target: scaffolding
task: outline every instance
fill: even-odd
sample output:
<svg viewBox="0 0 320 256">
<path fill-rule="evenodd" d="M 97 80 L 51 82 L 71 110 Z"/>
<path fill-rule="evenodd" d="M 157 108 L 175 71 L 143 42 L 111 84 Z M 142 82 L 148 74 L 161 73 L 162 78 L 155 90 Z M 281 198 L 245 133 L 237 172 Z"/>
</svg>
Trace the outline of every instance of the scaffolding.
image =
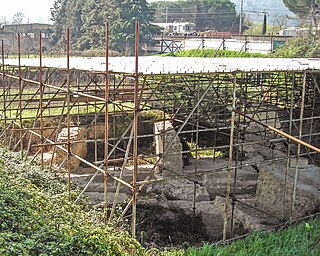
<svg viewBox="0 0 320 256">
<path fill-rule="evenodd" d="M 135 73 L 109 71 L 108 25 L 107 24 L 105 71 L 92 71 L 70 68 L 70 37 L 67 31 L 67 68 L 45 67 L 42 62 L 41 32 L 39 39 L 40 45 L 39 66 L 21 66 L 20 35 L 18 39 L 18 65 L 5 64 L 5 49 L 2 41 L 2 66 L 1 137 L 2 143 L 12 150 L 21 152 L 21 158 L 39 160 L 40 164 L 56 170 L 66 170 L 68 181 L 68 191 L 71 191 L 71 173 L 75 165 L 83 164 L 96 170 L 75 202 L 76 204 L 99 173 L 104 176 L 104 206 L 106 220 L 112 218 L 117 205 L 120 188 L 124 187 L 131 192 L 131 198 L 123 209 L 122 216 L 131 215 L 132 236 L 136 238 L 136 229 L 137 201 L 145 186 L 156 183 L 182 179 L 194 182 L 194 196 L 198 187 L 199 177 L 220 171 L 227 171 L 225 192 L 220 195 L 225 198 L 224 210 L 223 241 L 234 235 L 233 215 L 236 204 L 246 204 L 237 197 L 237 171 L 246 166 L 255 166 L 262 162 L 287 161 L 284 182 L 283 202 L 287 202 L 291 198 L 290 205 L 283 205 L 283 216 L 275 216 L 280 219 L 294 219 L 296 188 L 299 171 L 298 166 L 295 171 L 295 182 L 291 195 L 287 189 L 289 162 L 294 158 L 307 157 L 316 165 L 319 161 L 317 155 L 320 151 L 315 145 L 320 133 L 318 127 L 320 116 L 316 110 L 319 105 L 319 89 L 320 70 L 268 70 L 244 71 L 236 70 L 228 72 L 210 71 L 206 72 L 146 73 L 139 73 L 139 24 L 136 22 Z M 163 165 L 163 159 L 169 154 L 175 140 L 181 137 L 194 144 L 194 148 L 180 150 L 177 155 L 193 154 L 193 171 L 181 172 Z M 268 159 L 256 161 L 242 159 L 247 145 L 283 150 L 285 143 L 287 155 L 274 155 Z M 217 152 L 223 152 L 228 159 L 228 165 L 205 170 L 196 167 L 204 151 L 214 162 L 217 157 Z M 157 154 L 152 144 L 156 136 L 164 136 L 171 129 L 175 134 L 167 142 L 162 152 Z M 164 128 L 169 121 L 173 127 L 154 135 L 153 128 L 155 122 L 162 122 Z M 116 193 L 112 200 L 108 195 L 108 179 L 113 180 L 117 185 Z M 139 163 L 147 163 L 152 166 L 143 178 L 139 177 Z M 76 149 L 82 145 L 90 148 L 90 155 L 81 153 Z M 128 169 L 132 170 L 132 178 L 129 182 L 123 178 L 124 172 Z M 166 176 L 159 175 L 159 169 L 171 174 Z M 250 135 L 260 138 L 249 141 L 245 138 Z M 45 153 L 50 151 L 52 155 L 48 162 Z M 196 212 L 197 203 L 193 199 L 193 211 Z M 58 165 L 53 164 L 58 155 L 60 160 Z M 61 140 L 61 133 L 67 135 Z M 74 137 L 75 130 L 80 132 Z"/>
</svg>

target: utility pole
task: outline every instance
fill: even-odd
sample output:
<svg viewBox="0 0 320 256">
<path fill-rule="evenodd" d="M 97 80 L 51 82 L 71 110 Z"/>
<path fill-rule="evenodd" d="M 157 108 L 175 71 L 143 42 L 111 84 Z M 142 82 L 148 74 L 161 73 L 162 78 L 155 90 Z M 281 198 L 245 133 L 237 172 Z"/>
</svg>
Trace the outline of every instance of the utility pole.
<svg viewBox="0 0 320 256">
<path fill-rule="evenodd" d="M 243 0 L 241 0 L 240 5 L 240 10 L 239 25 L 239 34 L 243 33 L 242 32 L 242 22 L 243 8 Z"/>
<path fill-rule="evenodd" d="M 166 7 L 166 23 L 168 23 L 168 7 Z"/>
</svg>

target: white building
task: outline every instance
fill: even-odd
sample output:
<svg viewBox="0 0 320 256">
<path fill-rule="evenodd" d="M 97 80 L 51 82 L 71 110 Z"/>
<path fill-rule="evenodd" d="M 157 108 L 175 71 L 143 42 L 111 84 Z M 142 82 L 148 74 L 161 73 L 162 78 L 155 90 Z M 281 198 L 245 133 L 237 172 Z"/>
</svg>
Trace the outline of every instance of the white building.
<svg viewBox="0 0 320 256">
<path fill-rule="evenodd" d="M 153 23 L 151 24 L 156 25 L 162 28 L 163 28 L 163 33 L 168 34 L 176 34 L 178 35 L 191 34 L 195 32 L 196 32 L 196 27 L 194 23 L 186 22 L 177 23 L 179 22 L 173 22 L 175 23 Z"/>
</svg>

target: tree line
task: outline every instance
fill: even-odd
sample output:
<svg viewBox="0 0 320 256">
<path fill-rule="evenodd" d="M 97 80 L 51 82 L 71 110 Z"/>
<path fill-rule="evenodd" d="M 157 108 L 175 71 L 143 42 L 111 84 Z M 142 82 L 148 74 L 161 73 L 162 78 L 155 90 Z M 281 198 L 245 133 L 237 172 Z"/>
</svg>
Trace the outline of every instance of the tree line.
<svg viewBox="0 0 320 256">
<path fill-rule="evenodd" d="M 52 19 L 54 23 L 51 40 L 51 43 L 57 47 L 64 47 L 66 38 L 65 33 L 66 29 L 70 27 L 71 39 L 71 43 L 74 49 L 80 50 L 95 49 L 103 48 L 105 44 L 105 26 L 107 19 L 110 24 L 110 48 L 115 51 L 124 53 L 133 51 L 134 43 L 134 25 L 137 18 L 140 22 L 140 37 L 141 45 L 151 40 L 153 34 L 159 33 L 159 28 L 151 24 L 155 12 L 149 6 L 146 0 L 124 0 L 120 1 L 114 0 L 56 0 L 51 11 Z"/>
<path fill-rule="evenodd" d="M 226 31 L 231 32 L 238 31 L 239 18 L 236 12 L 235 4 L 228 0 L 189 0 L 185 1 L 175 1 L 171 2 L 167 1 L 161 2 L 154 2 L 150 4 L 153 9 L 157 10 L 155 17 L 155 22 L 175 22 L 179 21 L 184 22 L 192 22 L 196 24 L 196 30 L 199 31 L 209 30 Z"/>
<path fill-rule="evenodd" d="M 195 22 L 198 31 L 207 30 L 207 29 L 223 31 L 229 31 L 237 18 L 237 16 L 234 4 L 228 0 L 193 0 L 170 2 L 156 2 L 150 4 L 145 0 L 56 0 L 51 11 L 52 18 L 54 25 L 51 41 L 56 48 L 62 48 L 65 44 L 65 32 L 67 28 L 71 28 L 71 43 L 74 49 L 80 50 L 95 49 L 103 48 L 105 43 L 104 39 L 105 35 L 105 23 L 108 18 L 110 27 L 110 49 L 125 54 L 131 54 L 134 48 L 134 24 L 136 19 L 139 19 L 140 25 L 140 44 L 151 43 L 153 35 L 161 33 L 161 29 L 151 23 L 162 21 L 160 17 L 166 12 L 167 8 L 171 8 L 170 19 L 171 22 Z"/>
<path fill-rule="evenodd" d="M 161 33 L 161 29 L 153 24 L 155 22 L 192 22 L 196 24 L 197 31 L 211 30 L 226 31 L 234 32 L 238 31 L 239 17 L 236 11 L 235 4 L 228 0 L 198 0 L 162 1 L 149 3 L 145 0 L 55 0 L 54 5 L 51 9 L 52 20 L 54 24 L 52 33 L 51 42 L 57 49 L 65 47 L 65 34 L 66 28 L 71 28 L 71 42 L 73 49 L 79 50 L 98 49 L 104 48 L 105 42 L 105 23 L 108 18 L 110 25 L 110 49 L 118 52 L 122 54 L 129 54 L 133 52 L 134 48 L 134 23 L 137 18 L 140 23 L 140 41 L 141 45 L 152 42 L 153 35 Z M 311 16 L 311 20 L 315 22 L 320 14 L 320 10 L 317 0 L 283 0 L 284 4 L 301 19 Z"/>
</svg>

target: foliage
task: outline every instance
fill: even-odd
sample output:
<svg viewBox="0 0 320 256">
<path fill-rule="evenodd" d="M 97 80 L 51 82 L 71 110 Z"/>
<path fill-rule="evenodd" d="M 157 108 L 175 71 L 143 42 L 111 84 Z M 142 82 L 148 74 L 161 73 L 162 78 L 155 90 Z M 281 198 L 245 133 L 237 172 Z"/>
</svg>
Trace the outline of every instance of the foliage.
<svg viewBox="0 0 320 256">
<path fill-rule="evenodd" d="M 188 145 L 191 151 L 192 151 L 191 154 L 193 158 L 196 158 L 197 156 L 197 159 L 204 158 L 211 158 L 222 157 L 223 155 L 224 154 L 220 151 L 217 151 L 211 148 L 205 148 L 207 147 L 201 148 L 202 147 L 197 147 L 196 143 L 189 143 L 188 141 Z"/>
<path fill-rule="evenodd" d="M 48 170 L 44 171 L 37 165 L 32 162 L 25 161 L 21 160 L 21 154 L 17 153 L 13 153 L 4 149 L 0 149 L 0 164 L 1 172 L 6 174 L 15 179 L 25 179 L 35 186 L 42 190 L 46 191 L 47 194 L 50 195 L 62 193 L 67 190 L 67 186 L 65 180 L 62 176 L 57 173 L 49 171 Z"/>
<path fill-rule="evenodd" d="M 253 234 L 242 240 L 237 241 L 227 245 L 215 245 L 205 244 L 200 248 L 191 247 L 185 250 L 178 250 L 174 252 L 170 251 L 168 255 L 180 256 L 184 255 L 189 256 L 198 255 L 196 256 L 219 255 L 223 256 L 234 255 L 240 256 L 253 255 L 267 255 L 271 256 L 284 255 L 306 255 L 313 256 L 320 255 L 320 218 L 306 223 L 304 223 L 274 232 L 258 232 Z"/>
<path fill-rule="evenodd" d="M 310 34 L 293 38 L 292 38 L 285 44 L 279 47 L 275 52 L 271 54 L 271 57 L 293 58 L 316 58 L 320 57 L 320 35 L 319 33 L 315 35 Z"/>
<path fill-rule="evenodd" d="M 256 22 L 254 23 L 249 23 L 248 21 L 248 28 L 244 33 L 244 34 L 251 35 L 262 35 L 263 33 L 263 23 Z M 266 28 L 266 34 L 269 35 L 275 34 L 279 32 L 281 26 L 281 29 L 283 26 L 276 24 L 272 25 L 268 24 Z"/>
<path fill-rule="evenodd" d="M 230 31 L 238 31 L 238 27 L 232 25 L 239 23 L 235 21 L 239 18 L 236 16 L 235 4 L 228 0 L 191 0 L 183 1 L 179 1 L 160 1 L 151 3 L 151 7 L 157 10 L 155 21 L 158 22 L 165 22 L 167 17 L 168 22 L 192 22 L 196 24 L 197 31 L 209 30 Z"/>
<path fill-rule="evenodd" d="M 105 25 L 107 18 L 110 23 L 110 49 L 128 55 L 134 51 L 134 43 L 135 21 L 138 19 L 140 23 L 140 46 L 151 40 L 153 34 L 159 33 L 159 28 L 150 24 L 155 12 L 149 6 L 146 0 L 127 0 L 123 1 L 111 0 L 90 0 L 86 1 L 82 0 L 55 0 L 54 6 L 52 12 L 52 19 L 54 23 L 52 43 L 57 48 L 65 45 L 65 31 L 69 26 L 71 29 L 71 40 L 72 46 L 78 50 L 99 49 L 104 48 L 105 42 Z"/>
<path fill-rule="evenodd" d="M 288 9 L 299 16 L 301 18 L 307 15 L 308 17 L 313 8 L 317 6 L 319 1 L 315 0 L 283 0 L 283 2 Z"/>
<path fill-rule="evenodd" d="M 220 246 L 214 246 L 206 245 L 201 249 L 190 248 L 187 252 L 186 255 L 226 255 L 235 255 L 233 254 L 242 255 L 319 255 L 320 251 L 320 233 L 319 229 L 315 230 L 307 229 L 303 223 L 295 227 L 292 227 L 287 230 L 281 231 L 274 233 L 267 233 L 269 232 L 255 234 L 243 240 L 233 243 L 226 247 Z M 311 224 L 319 227 L 320 221 L 319 220 L 311 222 L 313 223 Z"/>
<path fill-rule="evenodd" d="M 36 166 L 19 161 L 17 155 L 1 150 L 0 174 L 0 255 L 133 255 L 145 255 L 145 251 L 138 242 L 133 239 L 125 232 L 114 228 L 110 225 L 106 226 L 99 221 L 99 212 L 87 212 L 79 205 L 73 205 L 68 199 L 67 193 L 61 193 L 65 188 L 65 183 L 58 177 L 54 174 L 45 174 Z"/>
<path fill-rule="evenodd" d="M 267 55 L 260 53 L 255 53 L 241 52 L 226 50 L 219 50 L 218 52 L 214 49 L 195 49 L 191 50 L 188 50 L 171 53 L 162 54 L 162 56 L 184 57 L 247 57 L 245 58 L 252 57 L 267 57 Z"/>
</svg>

